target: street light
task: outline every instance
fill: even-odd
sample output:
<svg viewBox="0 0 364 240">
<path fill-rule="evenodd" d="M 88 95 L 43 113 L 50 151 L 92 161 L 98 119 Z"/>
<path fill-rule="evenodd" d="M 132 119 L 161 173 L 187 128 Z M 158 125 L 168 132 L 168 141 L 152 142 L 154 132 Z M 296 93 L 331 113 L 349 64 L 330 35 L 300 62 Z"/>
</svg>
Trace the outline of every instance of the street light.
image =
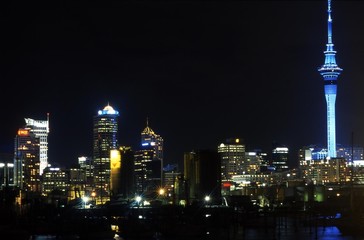
<svg viewBox="0 0 364 240">
<path fill-rule="evenodd" d="M 159 191 L 159 195 L 162 196 L 166 193 L 165 192 L 164 188 L 160 188 Z"/>
<path fill-rule="evenodd" d="M 84 210 L 86 208 L 86 204 L 89 200 L 89 197 L 85 196 L 81 198 L 83 199 L 82 200 L 84 204 Z"/>
<path fill-rule="evenodd" d="M 141 196 L 137 196 L 136 199 L 138 207 L 139 207 L 140 203 L 142 199 Z"/>
<path fill-rule="evenodd" d="M 96 192 L 94 191 L 92 191 L 91 194 L 93 204 L 96 205 L 95 196 L 96 198 Z"/>
<path fill-rule="evenodd" d="M 206 195 L 204 199 L 206 203 L 206 205 L 208 205 L 211 199 L 209 195 L 207 195 L 207 197 Z"/>
</svg>

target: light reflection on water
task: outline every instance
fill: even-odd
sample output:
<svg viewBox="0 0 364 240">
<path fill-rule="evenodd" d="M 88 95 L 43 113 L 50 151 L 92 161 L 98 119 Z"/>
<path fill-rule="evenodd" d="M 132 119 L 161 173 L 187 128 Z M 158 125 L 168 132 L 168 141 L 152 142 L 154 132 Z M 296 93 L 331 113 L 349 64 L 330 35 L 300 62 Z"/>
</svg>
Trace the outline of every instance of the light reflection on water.
<svg viewBox="0 0 364 240">
<path fill-rule="evenodd" d="M 282 229 L 279 231 L 271 229 L 246 229 L 244 233 L 240 231 L 236 234 L 231 234 L 228 236 L 216 238 L 212 237 L 214 236 L 204 238 L 204 240 L 364 240 L 364 236 L 355 237 L 351 236 L 343 236 L 337 228 L 333 226 L 328 227 L 309 228 L 300 228 L 296 230 L 290 229 Z M 39 235 L 31 237 L 30 240 L 77 240 L 80 239 L 76 236 L 63 238 L 52 235 Z M 162 235 L 160 238 L 152 237 L 151 236 L 150 240 L 180 240 L 182 239 L 186 240 L 188 239 L 182 237 L 176 238 L 164 238 Z M 99 239 L 102 240 L 137 240 L 139 239 L 127 238 L 118 237 L 117 233 L 113 239 Z M 193 240 L 199 240 L 201 239 L 193 238 Z M 148 240 L 150 239 L 144 239 L 142 240 Z"/>
<path fill-rule="evenodd" d="M 244 235 L 243 239 L 248 240 L 364 240 L 364 236 L 359 237 L 347 236 L 343 236 L 340 232 L 338 228 L 334 226 L 328 226 L 330 227 L 307 228 L 309 227 L 304 228 L 300 228 L 296 230 L 290 229 L 286 230 L 282 228 L 280 231 L 274 230 L 269 230 L 259 229 L 261 230 L 253 229 L 247 229 Z"/>
</svg>

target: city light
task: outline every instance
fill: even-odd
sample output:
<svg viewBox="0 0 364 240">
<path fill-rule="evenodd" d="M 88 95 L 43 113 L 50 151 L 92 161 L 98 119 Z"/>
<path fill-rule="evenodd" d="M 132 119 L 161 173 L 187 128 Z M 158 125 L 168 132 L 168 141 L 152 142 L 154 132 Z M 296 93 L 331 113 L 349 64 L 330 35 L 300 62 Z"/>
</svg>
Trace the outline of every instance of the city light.
<svg viewBox="0 0 364 240">
<path fill-rule="evenodd" d="M 87 202 L 89 201 L 89 197 L 85 196 L 83 197 L 82 198 L 84 208 L 83 206 L 84 210 L 86 207 Z"/>
</svg>

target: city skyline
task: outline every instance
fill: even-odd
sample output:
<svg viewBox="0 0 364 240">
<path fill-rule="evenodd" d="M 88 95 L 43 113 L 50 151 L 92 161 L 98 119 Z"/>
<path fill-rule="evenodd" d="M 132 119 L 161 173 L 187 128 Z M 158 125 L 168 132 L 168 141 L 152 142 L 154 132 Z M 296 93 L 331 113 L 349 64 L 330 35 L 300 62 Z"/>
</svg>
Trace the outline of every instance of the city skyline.
<svg viewBox="0 0 364 240">
<path fill-rule="evenodd" d="M 326 110 L 322 79 L 316 68 L 323 63 L 325 47 L 327 40 L 327 1 L 268 1 L 162 2 L 115 2 L 98 4 L 64 1 L 60 3 L 26 3 L 22 4 L 6 3 L 0 13 L 5 26 L 3 36 L 6 42 L 2 48 L 1 77 L 14 93 L 10 96 L 3 94 L 0 100 L 4 114 L 1 119 L 0 143 L 3 151 L 13 150 L 14 138 L 18 129 L 25 125 L 24 118 L 45 119 L 50 113 L 49 152 L 49 161 L 67 165 L 76 163 L 79 155 L 92 156 L 92 120 L 97 110 L 109 104 L 120 112 L 119 129 L 119 143 L 136 148 L 140 142 L 140 133 L 144 129 L 147 117 L 151 128 L 164 138 L 165 163 L 182 162 L 184 152 L 199 148 L 216 148 L 225 138 L 236 137 L 244 139 L 248 149 L 260 148 L 269 152 L 273 142 L 288 145 L 295 157 L 298 147 L 311 144 L 326 145 Z M 339 77 L 336 108 L 337 144 L 349 145 L 354 132 L 354 144 L 362 146 L 364 141 L 362 121 L 364 113 L 360 107 L 363 84 L 361 80 L 361 54 L 364 50 L 362 29 L 364 22 L 361 12 L 364 8 L 364 3 L 352 1 L 332 1 L 334 40 L 338 65 L 346 71 Z"/>
</svg>

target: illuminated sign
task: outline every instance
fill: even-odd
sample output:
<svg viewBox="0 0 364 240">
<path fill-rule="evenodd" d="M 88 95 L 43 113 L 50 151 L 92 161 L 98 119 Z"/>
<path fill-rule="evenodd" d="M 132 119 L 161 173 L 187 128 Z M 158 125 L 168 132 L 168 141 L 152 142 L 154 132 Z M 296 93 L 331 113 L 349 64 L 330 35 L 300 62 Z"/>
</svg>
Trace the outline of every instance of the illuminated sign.
<svg viewBox="0 0 364 240">
<path fill-rule="evenodd" d="M 18 131 L 18 135 L 21 136 L 28 136 L 29 135 L 29 131 L 25 129 L 19 129 Z"/>
</svg>

